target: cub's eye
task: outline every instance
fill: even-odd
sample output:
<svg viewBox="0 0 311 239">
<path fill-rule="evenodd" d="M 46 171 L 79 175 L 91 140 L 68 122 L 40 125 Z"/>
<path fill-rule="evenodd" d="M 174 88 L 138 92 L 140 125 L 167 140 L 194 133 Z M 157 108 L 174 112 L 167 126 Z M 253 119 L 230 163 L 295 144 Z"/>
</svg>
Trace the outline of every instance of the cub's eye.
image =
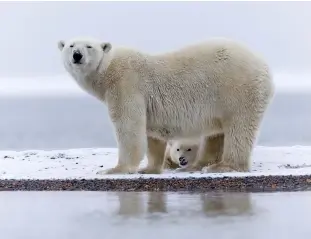
<svg viewBox="0 0 311 239">
<path fill-rule="evenodd" d="M 179 149 L 176 150 L 179 151 Z"/>
<path fill-rule="evenodd" d="M 89 45 L 85 46 L 90 49 L 91 48 L 93 47 Z"/>
<path fill-rule="evenodd" d="M 72 45 L 74 44 L 70 45 L 71 49 L 74 45 Z"/>
<path fill-rule="evenodd" d="M 188 149 L 187 150 L 187 151 L 191 151 L 191 148 L 190 148 Z"/>
</svg>

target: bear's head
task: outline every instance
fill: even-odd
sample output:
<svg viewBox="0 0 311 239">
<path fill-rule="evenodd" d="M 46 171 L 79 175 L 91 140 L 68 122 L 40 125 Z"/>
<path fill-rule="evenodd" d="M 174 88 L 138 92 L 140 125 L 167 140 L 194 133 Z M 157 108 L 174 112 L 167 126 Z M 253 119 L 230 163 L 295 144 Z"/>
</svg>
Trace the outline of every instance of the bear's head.
<svg viewBox="0 0 311 239">
<path fill-rule="evenodd" d="M 193 164 L 196 158 L 198 150 L 198 145 L 176 141 L 172 143 L 171 148 L 171 155 L 173 155 L 174 159 L 175 159 L 179 162 L 179 166 L 181 167 L 185 167 L 189 165 Z"/>
<path fill-rule="evenodd" d="M 110 43 L 103 43 L 96 39 L 76 38 L 77 39 L 72 39 L 66 42 L 62 40 L 58 42 L 58 48 L 62 53 L 62 57 L 64 65 L 67 71 L 71 73 L 76 73 L 80 74 L 82 73 L 86 74 L 90 73 L 94 71 L 98 68 L 106 54 L 108 54 L 112 47 Z"/>
</svg>

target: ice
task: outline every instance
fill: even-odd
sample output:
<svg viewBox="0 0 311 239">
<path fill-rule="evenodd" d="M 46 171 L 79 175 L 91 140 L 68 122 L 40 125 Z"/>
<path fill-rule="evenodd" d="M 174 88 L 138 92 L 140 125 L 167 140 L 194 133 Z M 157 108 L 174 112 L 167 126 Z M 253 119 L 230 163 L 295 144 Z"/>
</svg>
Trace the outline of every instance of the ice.
<svg viewBox="0 0 311 239">
<path fill-rule="evenodd" d="M 190 177 L 221 177 L 225 176 L 232 177 L 258 176 L 265 175 L 306 175 L 311 174 L 311 146 L 273 147 L 268 147 L 258 146 L 254 149 L 252 158 L 253 162 L 252 167 L 252 171 L 248 173 L 239 173 L 235 172 L 231 173 L 216 174 L 196 172 L 197 173 L 178 173 L 171 170 L 166 170 L 161 174 L 155 175 L 143 175 L 139 174 L 125 175 L 101 175 L 95 174 L 100 170 L 104 170 L 113 167 L 117 164 L 118 152 L 117 148 L 98 148 L 59 150 L 44 151 L 42 150 L 31 150 L 15 152 L 16 151 L 0 151 L 0 179 L 83 179 L 106 178 L 136 178 L 140 177 L 145 178 L 166 178 L 179 177 L 183 178 Z M 145 157 L 140 166 L 141 167 L 145 166 L 147 162 Z"/>
</svg>

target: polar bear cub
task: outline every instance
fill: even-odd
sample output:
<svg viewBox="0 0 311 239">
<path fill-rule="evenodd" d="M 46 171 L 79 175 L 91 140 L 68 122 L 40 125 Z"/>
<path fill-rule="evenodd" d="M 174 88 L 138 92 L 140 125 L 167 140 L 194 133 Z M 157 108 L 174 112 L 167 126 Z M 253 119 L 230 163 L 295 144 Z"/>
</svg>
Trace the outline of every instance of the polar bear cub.
<svg viewBox="0 0 311 239">
<path fill-rule="evenodd" d="M 245 172 L 251 170 L 251 155 L 263 117 L 274 95 L 274 86 L 270 69 L 264 60 L 257 54 L 242 44 L 230 39 L 215 38 L 163 54 L 153 55 L 129 48 L 114 47 L 111 43 L 93 39 L 77 38 L 66 41 L 59 41 L 58 46 L 62 53 L 62 58 L 65 68 L 81 88 L 107 105 L 110 118 L 114 126 L 119 153 L 118 164 L 113 168 L 97 173 L 101 174 L 148 173 L 161 173 L 164 165 L 164 156 L 167 141 L 198 137 L 202 138 L 195 163 L 188 167 L 179 170 L 184 171 L 198 171 L 204 168 L 205 172 L 225 172 L 236 171 Z M 141 161 L 147 152 L 148 164 L 146 168 L 138 170 Z"/>
<path fill-rule="evenodd" d="M 199 141 L 187 140 L 171 140 L 173 141 L 168 141 L 165 153 L 165 158 L 164 156 L 165 164 L 165 168 L 170 169 L 184 168 L 189 167 L 193 164 L 194 164 L 197 156 L 197 154 L 199 147 Z"/>
</svg>

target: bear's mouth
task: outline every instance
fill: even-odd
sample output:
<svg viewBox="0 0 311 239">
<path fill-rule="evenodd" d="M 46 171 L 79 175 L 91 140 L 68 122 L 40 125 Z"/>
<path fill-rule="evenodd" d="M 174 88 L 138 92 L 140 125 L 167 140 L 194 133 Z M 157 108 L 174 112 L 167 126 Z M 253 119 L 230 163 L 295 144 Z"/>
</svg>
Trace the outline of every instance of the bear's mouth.
<svg viewBox="0 0 311 239">
<path fill-rule="evenodd" d="M 80 61 L 73 61 L 72 63 L 75 65 L 82 65 L 82 62 Z"/>
<path fill-rule="evenodd" d="M 184 159 L 180 161 L 180 165 L 182 166 L 186 166 L 188 164 L 187 160 Z"/>
</svg>

